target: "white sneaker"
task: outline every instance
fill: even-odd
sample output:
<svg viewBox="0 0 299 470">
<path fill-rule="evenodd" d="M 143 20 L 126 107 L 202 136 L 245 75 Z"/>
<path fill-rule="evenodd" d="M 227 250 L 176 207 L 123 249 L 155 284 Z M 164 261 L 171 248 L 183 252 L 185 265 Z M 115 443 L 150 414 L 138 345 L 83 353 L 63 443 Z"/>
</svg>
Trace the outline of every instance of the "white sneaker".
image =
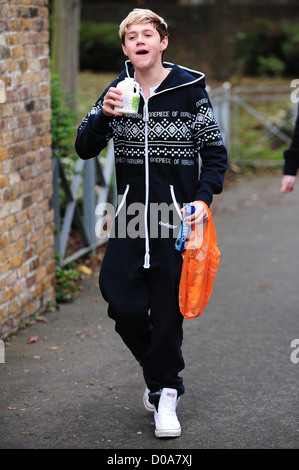
<svg viewBox="0 0 299 470">
<path fill-rule="evenodd" d="M 149 398 L 149 394 L 150 390 L 146 387 L 143 396 L 143 403 L 146 410 L 150 412 L 154 412 L 155 408 L 153 404 L 150 403 Z"/>
<path fill-rule="evenodd" d="M 167 388 L 163 388 L 161 394 L 158 405 L 158 409 L 154 411 L 155 429 L 155 433 L 156 437 L 177 437 L 181 435 L 181 428 L 180 423 L 176 414 L 176 407 L 178 402 L 177 391 L 176 389 Z"/>
</svg>

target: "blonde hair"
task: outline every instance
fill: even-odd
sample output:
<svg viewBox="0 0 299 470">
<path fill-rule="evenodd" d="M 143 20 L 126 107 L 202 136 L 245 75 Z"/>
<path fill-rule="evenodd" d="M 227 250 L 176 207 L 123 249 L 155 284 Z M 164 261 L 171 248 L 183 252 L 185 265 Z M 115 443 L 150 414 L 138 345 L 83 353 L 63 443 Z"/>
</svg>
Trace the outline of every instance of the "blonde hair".
<svg viewBox="0 0 299 470">
<path fill-rule="evenodd" d="M 125 44 L 125 36 L 129 26 L 133 24 L 153 23 L 159 34 L 162 40 L 166 36 L 168 36 L 168 28 L 167 24 L 164 19 L 152 11 L 148 9 L 142 9 L 136 8 L 131 11 L 127 17 L 121 22 L 119 29 L 119 35 L 122 43 Z"/>
</svg>

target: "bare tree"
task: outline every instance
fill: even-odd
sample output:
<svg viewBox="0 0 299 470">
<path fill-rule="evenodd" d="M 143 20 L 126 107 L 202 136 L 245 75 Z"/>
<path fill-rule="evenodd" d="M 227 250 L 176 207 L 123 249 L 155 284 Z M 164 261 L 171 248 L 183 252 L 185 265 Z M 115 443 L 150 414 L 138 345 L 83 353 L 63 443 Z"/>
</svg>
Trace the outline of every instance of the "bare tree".
<svg viewBox="0 0 299 470">
<path fill-rule="evenodd" d="M 81 0 L 53 0 L 53 23 L 51 44 L 53 67 L 54 71 L 57 72 L 60 78 L 62 91 L 72 94 L 77 90 L 79 65 L 79 32 L 81 5 Z M 74 96 L 73 101 L 70 105 L 74 108 L 76 105 Z"/>
</svg>

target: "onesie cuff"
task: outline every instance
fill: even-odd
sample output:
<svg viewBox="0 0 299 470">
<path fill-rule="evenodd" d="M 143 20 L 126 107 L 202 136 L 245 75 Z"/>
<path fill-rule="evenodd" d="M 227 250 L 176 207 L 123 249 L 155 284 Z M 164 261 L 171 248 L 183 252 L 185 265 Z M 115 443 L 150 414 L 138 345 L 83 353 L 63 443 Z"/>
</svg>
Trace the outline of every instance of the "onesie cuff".
<svg viewBox="0 0 299 470">
<path fill-rule="evenodd" d="M 195 200 L 199 201 L 203 201 L 204 202 L 210 207 L 211 204 L 213 199 L 213 194 L 212 194 L 207 190 L 200 190 L 197 194 Z"/>
</svg>

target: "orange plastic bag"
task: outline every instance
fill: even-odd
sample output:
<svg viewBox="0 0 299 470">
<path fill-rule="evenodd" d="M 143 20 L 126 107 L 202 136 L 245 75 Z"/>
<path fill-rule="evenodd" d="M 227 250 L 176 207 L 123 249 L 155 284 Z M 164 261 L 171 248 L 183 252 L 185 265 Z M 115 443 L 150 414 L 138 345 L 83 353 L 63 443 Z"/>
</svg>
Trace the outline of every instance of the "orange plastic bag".
<svg viewBox="0 0 299 470">
<path fill-rule="evenodd" d="M 191 319 L 201 315 L 209 300 L 212 293 L 214 280 L 218 269 L 220 258 L 220 252 L 217 245 L 217 238 L 211 211 L 207 205 L 203 203 L 208 211 L 209 219 L 203 232 L 203 234 L 198 231 L 198 225 L 193 225 L 190 237 L 186 245 L 186 250 L 182 253 L 183 261 L 179 290 L 179 303 L 181 312 L 185 318 Z"/>
</svg>

